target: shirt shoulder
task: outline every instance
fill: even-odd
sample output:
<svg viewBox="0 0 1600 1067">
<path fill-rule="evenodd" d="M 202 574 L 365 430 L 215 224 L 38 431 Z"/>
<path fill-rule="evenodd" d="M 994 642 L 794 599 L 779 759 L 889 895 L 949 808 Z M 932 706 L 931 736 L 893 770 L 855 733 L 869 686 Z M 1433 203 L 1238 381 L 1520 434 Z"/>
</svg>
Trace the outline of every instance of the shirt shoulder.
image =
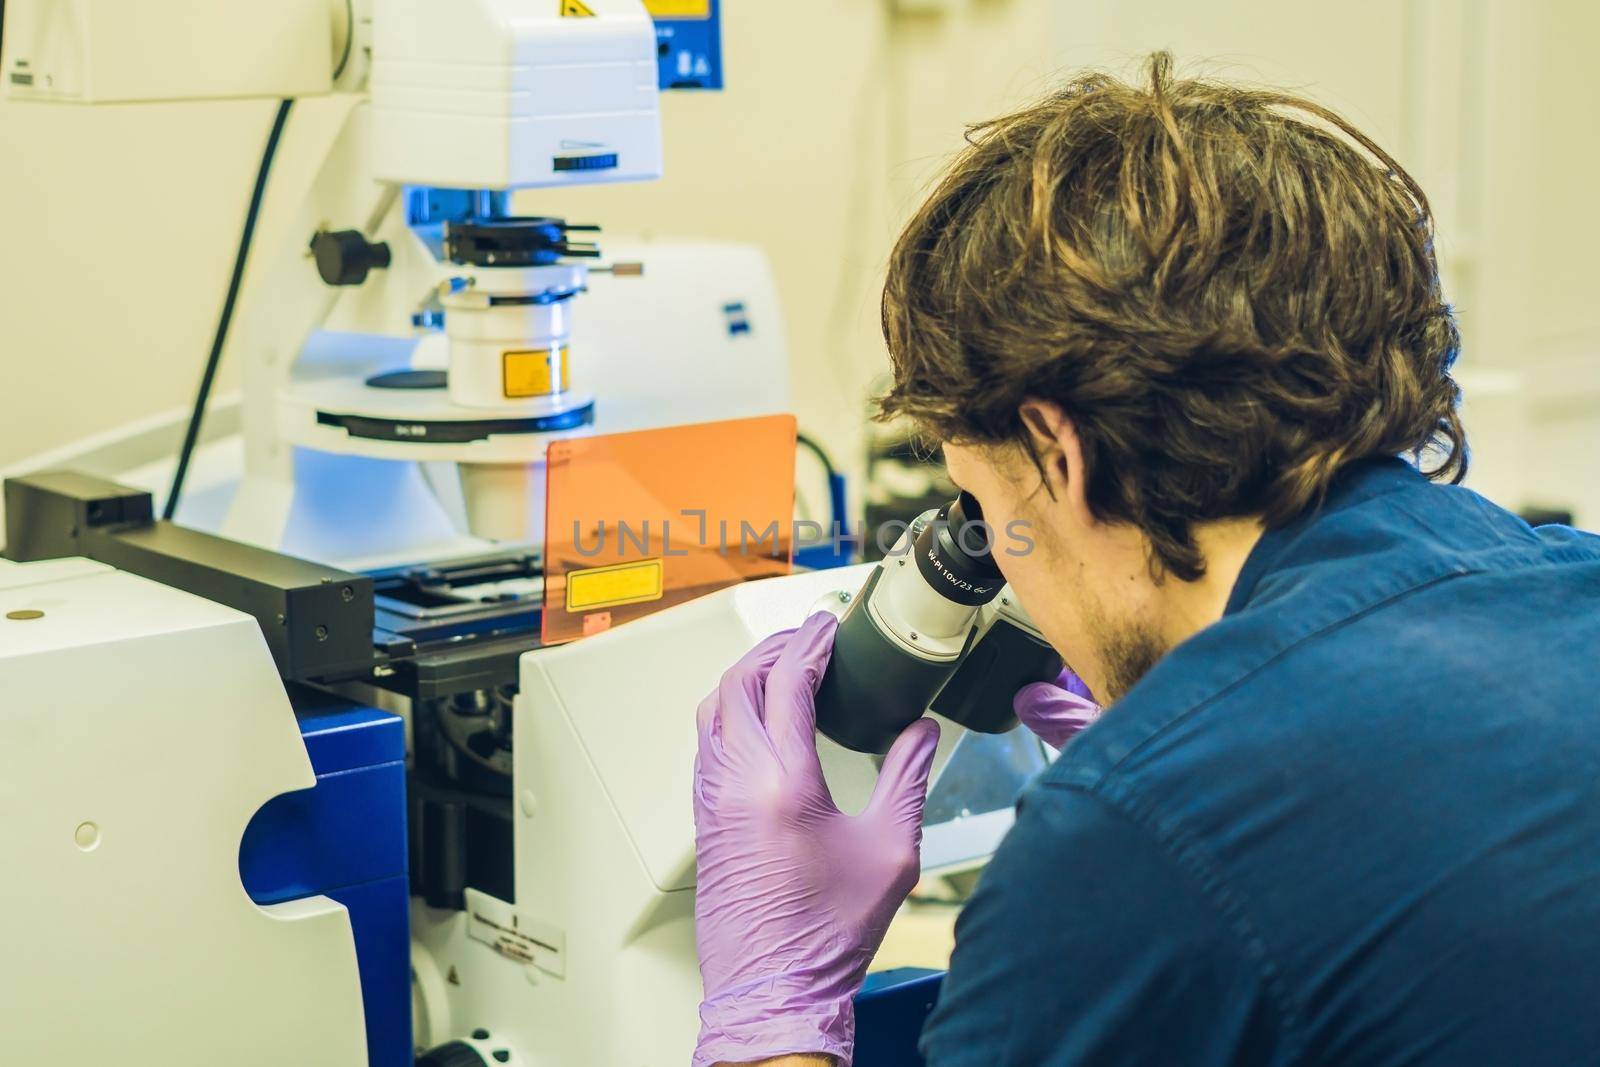
<svg viewBox="0 0 1600 1067">
<path fill-rule="evenodd" d="M 1317 514 L 1262 539 L 1223 619 L 1171 652 L 1023 792 L 1016 826 L 996 854 L 959 925 L 949 984 L 927 1034 L 932 1067 L 1162 1062 L 1183 1047 L 1186 1063 L 1288 1063 L 1320 1057 L 1348 1062 L 1423 1062 L 1393 1052 L 1446 1042 L 1428 1062 L 1475 1062 L 1473 1050 L 1512 1048 L 1535 1034 L 1553 1049 L 1593 1048 L 1594 1016 L 1575 1006 L 1600 988 L 1595 897 L 1569 890 L 1600 878 L 1593 812 L 1600 811 L 1600 734 L 1589 664 L 1600 637 L 1600 538 L 1559 528 L 1535 530 L 1473 494 L 1387 469 Z M 1522 1021 L 1498 1029 L 1496 1006 L 1515 984 Z M 1413 998 L 1398 1018 L 1370 1011 L 1373 996 Z M 1419 985 L 1417 960 L 1456 961 Z"/>
<path fill-rule="evenodd" d="M 955 952 L 938 1005 L 923 1034 L 923 1052 L 930 1067 L 1063 1067 L 1080 1064 L 1165 1062 L 1174 1048 L 1184 1048 L 1186 1064 L 1244 1067 L 1292 1062 L 1292 1014 L 1285 983 L 1247 919 L 1227 905 L 1227 893 L 1199 857 L 1188 857 L 1151 826 L 1107 798 L 1070 787 L 1050 787 L 1032 792 L 957 923 Z"/>
<path fill-rule="evenodd" d="M 1223 618 L 1173 649 L 1097 723 L 1078 736 L 1040 781 L 1095 790 L 1159 737 L 1225 701 L 1231 710 L 1249 706 L 1260 694 L 1281 688 L 1282 677 L 1302 675 L 1307 661 L 1339 655 L 1342 648 L 1361 659 L 1372 633 L 1353 624 L 1396 609 L 1402 615 L 1409 600 L 1459 578 L 1490 573 L 1506 575 L 1541 567 L 1600 567 L 1600 537 L 1562 527 L 1533 528 L 1468 490 L 1430 484 L 1399 462 L 1359 475 L 1344 497 L 1287 527 L 1267 533 L 1250 556 Z"/>
</svg>

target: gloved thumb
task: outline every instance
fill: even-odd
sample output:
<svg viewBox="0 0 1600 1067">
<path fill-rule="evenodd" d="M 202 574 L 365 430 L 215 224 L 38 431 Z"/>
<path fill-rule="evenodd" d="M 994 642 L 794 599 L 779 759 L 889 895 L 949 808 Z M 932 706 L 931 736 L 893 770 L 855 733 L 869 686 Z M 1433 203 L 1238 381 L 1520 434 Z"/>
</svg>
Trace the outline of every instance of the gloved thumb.
<svg viewBox="0 0 1600 1067">
<path fill-rule="evenodd" d="M 939 726 L 933 719 L 924 717 L 909 725 L 896 740 L 885 758 L 871 798 L 864 814 L 887 818 L 896 824 L 919 826 L 926 797 L 928 779 L 939 737 Z"/>
</svg>

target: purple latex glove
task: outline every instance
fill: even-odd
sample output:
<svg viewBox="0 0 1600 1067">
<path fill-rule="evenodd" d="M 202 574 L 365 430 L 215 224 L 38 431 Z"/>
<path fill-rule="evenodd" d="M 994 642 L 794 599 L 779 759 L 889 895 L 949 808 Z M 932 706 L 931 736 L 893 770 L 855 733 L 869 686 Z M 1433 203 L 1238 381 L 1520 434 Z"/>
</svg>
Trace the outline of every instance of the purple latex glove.
<svg viewBox="0 0 1600 1067">
<path fill-rule="evenodd" d="M 1080 678 L 1071 671 L 1064 669 L 1056 681 L 1032 683 L 1019 690 L 1014 699 L 1014 709 L 1020 721 L 1049 746 L 1060 750 L 1075 735 L 1096 720 L 1103 711 Z"/>
<path fill-rule="evenodd" d="M 869 804 L 859 816 L 842 815 L 829 794 L 816 751 L 814 696 L 832 650 L 836 619 L 819 612 L 798 629 L 768 637 L 723 675 L 719 688 L 701 703 L 698 714 L 699 748 L 693 779 L 698 871 L 696 899 L 697 940 L 705 993 L 694 1066 L 757 1060 L 789 1053 L 829 1054 L 850 1063 L 854 1036 L 853 999 L 891 918 L 919 877 L 922 809 L 939 727 L 929 718 L 910 724 L 887 754 Z"/>
</svg>

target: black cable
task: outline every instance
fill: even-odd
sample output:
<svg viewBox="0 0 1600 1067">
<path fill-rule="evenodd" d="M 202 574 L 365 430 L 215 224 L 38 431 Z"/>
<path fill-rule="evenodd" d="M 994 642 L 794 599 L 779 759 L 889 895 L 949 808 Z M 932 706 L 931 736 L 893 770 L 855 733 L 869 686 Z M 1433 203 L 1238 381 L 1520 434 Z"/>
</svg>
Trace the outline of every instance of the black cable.
<svg viewBox="0 0 1600 1067">
<path fill-rule="evenodd" d="M 836 469 L 829 455 L 816 440 L 803 433 L 797 433 L 797 445 L 808 449 L 815 455 L 824 468 L 826 473 L 830 480 L 837 475 Z"/>
<path fill-rule="evenodd" d="M 279 104 L 261 159 L 240 238 L 231 276 L 214 337 L 179 454 L 171 486 L 163 508 L 163 519 L 171 520 L 174 516 L 198 436 L 226 339 L 251 245 L 270 168 L 292 105 L 292 99 L 283 99 Z"/>
<path fill-rule="evenodd" d="M 796 443 L 814 454 L 824 469 L 827 485 L 827 494 L 831 509 L 834 480 L 838 477 L 837 472 L 829 455 L 819 442 L 803 433 L 797 433 Z M 796 501 L 801 513 L 808 516 L 814 515 L 797 483 L 795 490 Z"/>
<path fill-rule="evenodd" d="M 345 0 L 345 6 L 347 18 L 347 32 L 341 56 L 333 72 L 330 80 L 336 82 L 345 70 L 351 55 L 355 26 L 353 0 Z"/>
</svg>

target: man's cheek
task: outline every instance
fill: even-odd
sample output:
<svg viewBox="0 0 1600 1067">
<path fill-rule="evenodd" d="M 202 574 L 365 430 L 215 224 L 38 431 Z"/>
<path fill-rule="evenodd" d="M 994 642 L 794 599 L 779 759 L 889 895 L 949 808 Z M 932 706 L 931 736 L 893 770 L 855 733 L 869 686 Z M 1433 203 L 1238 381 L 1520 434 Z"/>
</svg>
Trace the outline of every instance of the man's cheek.
<svg viewBox="0 0 1600 1067">
<path fill-rule="evenodd" d="M 1025 518 L 1011 518 L 1002 524 L 997 524 L 997 557 L 1020 558 L 1032 555 L 1037 547 L 1037 540 L 1032 522 Z"/>
<path fill-rule="evenodd" d="M 1003 576 L 1017 590 L 1028 590 L 1032 585 L 1028 577 L 1035 570 L 1034 546 L 1020 544 L 1011 538 L 1005 527 L 998 527 L 994 542 L 992 555 Z M 1025 605 L 1029 598 L 1025 592 L 1020 594 Z"/>
</svg>

